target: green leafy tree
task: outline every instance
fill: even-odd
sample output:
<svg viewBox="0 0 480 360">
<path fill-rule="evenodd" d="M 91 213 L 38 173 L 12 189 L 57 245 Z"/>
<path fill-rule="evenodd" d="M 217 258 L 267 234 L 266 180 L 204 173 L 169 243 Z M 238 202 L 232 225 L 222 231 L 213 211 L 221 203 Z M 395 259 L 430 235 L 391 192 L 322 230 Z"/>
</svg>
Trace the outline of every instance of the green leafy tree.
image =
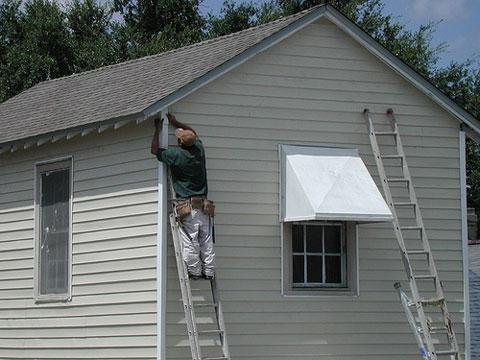
<svg viewBox="0 0 480 360">
<path fill-rule="evenodd" d="M 136 57 L 156 53 L 204 40 L 204 20 L 199 11 L 199 0 L 114 0 L 113 10 L 123 15 L 124 25 L 118 24 L 113 28 L 120 35 L 115 37 L 120 43 L 120 47 L 129 54 L 129 57 Z"/>
<path fill-rule="evenodd" d="M 122 60 L 121 52 L 115 43 L 114 39 L 111 34 L 111 11 L 105 6 L 101 5 L 93 0 L 75 0 L 69 5 L 66 12 L 67 25 L 71 36 L 70 43 L 73 54 L 72 68 L 74 72 L 79 72 L 96 68 L 118 62 Z"/>
<path fill-rule="evenodd" d="M 26 3 L 24 12 L 20 12 L 19 1 L 10 1 L 3 3 L 0 12 L 0 23 L 6 19 L 6 23 L 2 27 L 2 61 L 0 65 L 0 86 L 3 99 L 10 97 L 32 86 L 40 81 L 51 78 L 63 76 L 71 73 L 71 66 L 72 52 L 69 46 L 69 34 L 66 27 L 65 17 L 57 4 L 42 0 L 33 0 Z"/>
</svg>

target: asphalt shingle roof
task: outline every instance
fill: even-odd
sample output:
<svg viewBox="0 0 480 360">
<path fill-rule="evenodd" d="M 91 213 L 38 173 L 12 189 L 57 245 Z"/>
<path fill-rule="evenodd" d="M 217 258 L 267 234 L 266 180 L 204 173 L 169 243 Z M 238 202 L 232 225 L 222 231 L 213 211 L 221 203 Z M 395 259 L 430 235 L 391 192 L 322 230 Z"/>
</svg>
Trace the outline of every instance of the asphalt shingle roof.
<svg viewBox="0 0 480 360">
<path fill-rule="evenodd" d="M 12 98 L 0 104 L 0 144 L 13 141 L 129 115 L 140 113 L 149 106 L 202 76 L 309 13 L 312 9 L 260 26 L 163 53 L 138 59 L 40 83 Z"/>
</svg>

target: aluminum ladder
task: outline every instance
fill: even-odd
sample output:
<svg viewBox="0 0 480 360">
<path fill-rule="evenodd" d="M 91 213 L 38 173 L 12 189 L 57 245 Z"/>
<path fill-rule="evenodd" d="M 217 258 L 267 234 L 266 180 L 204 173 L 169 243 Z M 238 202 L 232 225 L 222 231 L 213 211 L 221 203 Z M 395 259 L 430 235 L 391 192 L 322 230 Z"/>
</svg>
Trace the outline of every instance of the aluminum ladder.
<svg viewBox="0 0 480 360">
<path fill-rule="evenodd" d="M 411 299 L 401 290 L 399 282 L 395 284 L 407 316 L 420 348 L 420 352 L 423 359 L 430 360 L 444 359 L 448 357 L 452 360 L 461 360 L 459 349 L 448 310 L 443 290 L 434 261 L 406 159 L 393 109 L 387 109 L 387 117 L 390 123 L 389 131 L 375 131 L 374 126 L 369 110 L 365 109 L 364 114 L 367 124 L 370 141 L 386 200 L 393 215 L 393 226 L 410 286 Z M 377 138 L 393 137 L 395 153 L 391 154 L 382 153 Z M 387 174 L 384 164 L 385 160 L 389 162 L 388 168 L 400 170 L 401 175 L 397 177 L 391 177 Z M 399 219 L 398 212 L 410 210 L 410 217 L 402 215 L 402 223 L 410 221 L 408 225 L 401 225 Z M 447 342 L 433 342 L 432 334 L 444 335 Z M 406 193 L 392 195 L 391 184 L 397 184 L 394 191 L 403 191 Z M 425 297 L 420 296 L 420 291 L 430 294 Z M 409 199 L 405 201 L 399 201 L 399 197 Z M 416 317 L 411 311 L 416 311 Z M 430 285 L 429 289 L 425 288 Z M 434 321 L 431 316 L 435 317 Z"/>
<path fill-rule="evenodd" d="M 199 302 L 193 301 L 190 281 L 186 264 L 183 259 L 182 253 L 183 248 L 181 234 L 183 230 L 175 214 L 171 213 L 169 217 L 177 266 L 182 299 L 186 322 L 188 335 L 192 356 L 192 360 L 231 360 L 226 335 L 222 304 L 219 297 L 216 279 L 209 280 L 212 297 L 212 302 Z M 214 313 L 217 328 L 213 330 L 207 330 L 199 331 L 195 311 L 197 308 L 209 308 L 214 309 Z M 219 336 L 221 355 L 210 357 L 202 357 L 202 351 L 199 337 L 203 335 L 210 336 Z M 213 229 L 213 224 L 211 224 L 211 232 Z M 209 281 L 207 280 L 194 280 L 197 281 Z"/>
</svg>

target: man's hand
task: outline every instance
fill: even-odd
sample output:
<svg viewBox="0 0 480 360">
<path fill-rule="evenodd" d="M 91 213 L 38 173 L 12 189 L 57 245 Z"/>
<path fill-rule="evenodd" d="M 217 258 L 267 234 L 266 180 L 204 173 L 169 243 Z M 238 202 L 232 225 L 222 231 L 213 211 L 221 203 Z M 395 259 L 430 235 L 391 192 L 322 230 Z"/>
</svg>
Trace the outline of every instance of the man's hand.
<svg viewBox="0 0 480 360">
<path fill-rule="evenodd" d="M 167 113 L 167 115 L 169 122 L 173 123 L 176 122 L 176 118 L 173 114 L 169 113 Z"/>
</svg>

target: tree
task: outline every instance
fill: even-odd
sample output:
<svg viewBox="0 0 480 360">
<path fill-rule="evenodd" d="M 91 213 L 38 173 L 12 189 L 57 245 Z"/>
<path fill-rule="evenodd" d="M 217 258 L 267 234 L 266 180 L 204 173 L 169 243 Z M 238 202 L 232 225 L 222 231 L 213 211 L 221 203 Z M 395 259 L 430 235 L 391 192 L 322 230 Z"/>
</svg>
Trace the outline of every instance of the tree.
<svg viewBox="0 0 480 360">
<path fill-rule="evenodd" d="M 106 6 L 96 3 L 95 0 L 74 0 L 69 5 L 66 12 L 67 25 L 70 33 L 70 46 L 73 53 L 72 70 L 75 72 L 80 72 L 119 62 L 123 59 L 119 50 L 115 43 L 114 39 L 111 35 L 111 12 Z"/>
<path fill-rule="evenodd" d="M 121 42 L 121 47 L 130 53 L 130 57 L 136 57 L 160 52 L 204 40 L 204 20 L 199 12 L 199 0 L 114 0 L 113 10 L 120 13 L 123 17 L 124 23 L 115 25 L 113 30 L 118 32 L 117 41 Z"/>
<path fill-rule="evenodd" d="M 24 13 L 20 9 L 20 0 L 7 0 L 2 6 L 0 12 L 0 23 L 4 24 L 1 31 L 2 51 L 2 61 L 0 65 L 0 84 L 2 100 L 14 95 L 32 86 L 40 81 L 71 74 L 71 67 L 72 52 L 69 46 L 69 36 L 66 26 L 65 17 L 57 4 L 42 0 L 33 0 L 26 3 Z"/>
</svg>

